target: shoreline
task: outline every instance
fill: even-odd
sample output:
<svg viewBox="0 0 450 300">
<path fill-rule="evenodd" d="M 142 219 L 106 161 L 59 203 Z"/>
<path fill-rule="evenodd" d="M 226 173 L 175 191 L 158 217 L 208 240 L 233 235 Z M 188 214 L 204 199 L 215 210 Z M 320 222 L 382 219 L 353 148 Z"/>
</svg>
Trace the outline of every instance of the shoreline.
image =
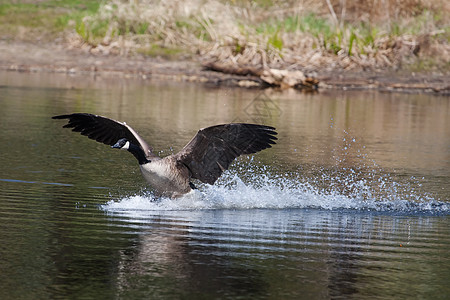
<svg viewBox="0 0 450 300">
<path fill-rule="evenodd" d="M 160 58 L 147 57 L 139 54 L 126 56 L 93 54 L 79 48 L 68 48 L 63 45 L 46 43 L 39 45 L 32 43 L 0 40 L 0 70 L 5 71 L 39 73 L 39 72 L 68 74 L 81 76 L 88 75 L 107 77 L 153 79 L 177 81 L 194 82 L 216 86 L 264 89 L 270 86 L 257 76 L 228 74 L 205 69 L 200 62 L 189 60 L 167 60 Z M 450 95 L 450 82 L 445 74 L 414 73 L 410 74 L 395 72 L 365 72 L 337 71 L 329 72 L 318 70 L 313 75 L 309 75 L 319 81 L 317 91 L 328 90 L 375 90 L 384 92 L 427 93 L 439 95 Z M 310 92 L 312 89 L 298 89 L 297 90 Z"/>
</svg>

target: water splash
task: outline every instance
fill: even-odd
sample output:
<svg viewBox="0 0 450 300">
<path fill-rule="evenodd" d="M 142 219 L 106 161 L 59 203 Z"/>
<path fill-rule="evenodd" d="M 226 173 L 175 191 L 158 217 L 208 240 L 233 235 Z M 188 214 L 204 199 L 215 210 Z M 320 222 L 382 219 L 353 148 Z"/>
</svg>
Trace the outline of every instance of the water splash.
<svg viewBox="0 0 450 300">
<path fill-rule="evenodd" d="M 332 172 L 322 170 L 321 175 L 315 178 L 304 178 L 297 172 L 276 172 L 265 166 L 246 165 L 245 170 L 238 165 L 233 171 L 227 171 L 218 181 L 215 185 L 201 185 L 198 190 L 192 192 L 179 199 L 157 198 L 150 192 L 129 196 L 122 199 L 112 200 L 101 207 L 108 212 L 146 210 L 194 210 L 217 209 L 290 209 L 294 208 L 309 209 L 369 211 L 396 213 L 406 213 L 449 214 L 450 203 L 437 200 L 427 194 L 416 192 L 411 185 L 398 183 L 388 175 L 383 176 L 378 173 L 365 173 L 360 170 L 351 169 Z"/>
</svg>

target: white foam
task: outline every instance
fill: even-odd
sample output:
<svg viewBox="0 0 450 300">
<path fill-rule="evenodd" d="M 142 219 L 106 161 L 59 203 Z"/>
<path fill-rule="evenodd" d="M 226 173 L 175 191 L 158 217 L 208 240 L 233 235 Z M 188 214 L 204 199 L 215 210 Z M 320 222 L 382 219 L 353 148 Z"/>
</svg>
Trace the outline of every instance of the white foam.
<svg viewBox="0 0 450 300">
<path fill-rule="evenodd" d="M 237 175 L 227 171 L 216 185 L 201 185 L 199 189 L 178 199 L 158 198 L 149 192 L 139 195 L 128 196 L 121 199 L 112 200 L 101 207 L 106 211 L 111 212 L 123 211 L 176 210 L 233 209 L 274 209 L 307 208 L 333 210 L 352 209 L 350 210 L 420 213 L 448 214 L 450 206 L 448 202 L 442 202 L 425 195 L 419 195 L 409 190 L 410 186 L 403 186 L 388 179 L 368 181 L 367 179 L 355 180 L 354 174 L 338 176 L 334 179 L 326 178 L 332 181 L 328 188 L 320 188 L 295 174 L 278 174 L 272 175 L 264 168 L 263 172 L 248 170 L 252 175 L 250 179 L 245 182 Z M 379 190 L 385 191 L 381 194 Z"/>
</svg>

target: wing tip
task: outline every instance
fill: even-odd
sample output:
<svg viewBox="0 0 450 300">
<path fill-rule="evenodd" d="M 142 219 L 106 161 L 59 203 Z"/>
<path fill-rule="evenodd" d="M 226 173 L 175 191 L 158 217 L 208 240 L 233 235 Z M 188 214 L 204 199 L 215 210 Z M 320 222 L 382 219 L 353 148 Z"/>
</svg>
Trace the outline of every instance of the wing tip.
<svg viewBox="0 0 450 300">
<path fill-rule="evenodd" d="M 70 114 L 66 114 L 53 116 L 50 118 L 55 119 L 69 119 L 75 117 L 102 117 L 102 116 L 94 114 L 88 113 L 72 113 Z M 103 118 L 105 118 L 104 116 Z"/>
</svg>

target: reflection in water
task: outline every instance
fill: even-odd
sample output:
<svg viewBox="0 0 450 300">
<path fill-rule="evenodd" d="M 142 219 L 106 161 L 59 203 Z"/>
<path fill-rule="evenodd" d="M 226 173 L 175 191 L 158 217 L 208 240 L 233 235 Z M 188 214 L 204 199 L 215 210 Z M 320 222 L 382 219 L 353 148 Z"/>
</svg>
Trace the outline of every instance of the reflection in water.
<svg viewBox="0 0 450 300">
<path fill-rule="evenodd" d="M 450 148 L 450 104 L 445 97 L 360 92 L 309 95 L 228 89 L 211 89 L 185 84 L 152 84 L 148 82 L 0 72 L 0 138 L 3 150 L 0 159 L 0 295 L 2 299 L 33 298 L 193 298 L 274 298 L 287 299 L 310 298 L 444 298 L 449 295 L 448 276 L 450 272 L 449 242 Z M 215 186 L 199 185 L 201 192 L 180 200 L 156 199 L 141 178 L 133 157 L 64 131 L 51 120 L 51 116 L 70 112 L 91 112 L 127 121 L 164 156 L 182 148 L 200 127 L 236 120 L 250 122 L 256 121 L 275 126 L 280 133 L 278 146 L 255 156 L 238 160 Z M 261 108 L 268 108 L 269 113 L 261 113 Z"/>
<path fill-rule="evenodd" d="M 201 238 L 202 246 L 197 246 L 195 238 L 190 238 L 183 225 L 177 225 L 179 220 L 152 219 L 150 223 L 157 224 L 151 230 L 142 232 L 140 241 L 133 254 L 123 255 L 120 263 L 117 283 L 121 294 L 125 296 L 133 295 L 140 296 L 148 295 L 147 290 L 141 295 L 137 295 L 135 290 L 141 286 L 153 286 L 152 296 L 159 298 L 169 294 L 192 295 L 199 293 L 204 297 L 215 297 L 219 295 L 225 295 L 229 297 L 241 296 L 252 297 L 265 294 L 267 285 L 261 273 L 250 266 L 234 264 L 231 256 L 215 256 L 218 247 L 208 245 L 207 239 Z M 159 221 L 164 223 L 159 225 Z"/>
<path fill-rule="evenodd" d="M 134 252 L 122 255 L 118 275 L 118 283 L 122 295 L 148 295 L 147 289 L 140 294 L 135 289 L 140 286 L 155 286 L 151 296 L 178 295 L 191 296 L 201 291 L 202 295 L 212 298 L 222 295 L 232 298 L 238 296 L 261 298 L 265 296 L 294 298 L 299 296 L 310 297 L 353 297 L 393 295 L 398 297 L 410 295 L 426 295 L 421 277 L 426 276 L 430 282 L 438 282 L 440 276 L 449 270 L 447 265 L 442 267 L 441 260 L 448 261 L 449 255 L 444 253 L 445 242 L 437 242 L 433 235 L 444 236 L 449 233 L 442 220 L 425 216 L 407 217 L 341 212 L 330 213 L 318 210 L 267 210 L 239 211 L 178 211 L 174 212 L 134 211 L 117 211 L 109 214 L 112 218 L 133 223 L 135 230 L 141 229 L 139 243 Z M 431 244 L 424 242 L 425 237 Z"/>
</svg>

